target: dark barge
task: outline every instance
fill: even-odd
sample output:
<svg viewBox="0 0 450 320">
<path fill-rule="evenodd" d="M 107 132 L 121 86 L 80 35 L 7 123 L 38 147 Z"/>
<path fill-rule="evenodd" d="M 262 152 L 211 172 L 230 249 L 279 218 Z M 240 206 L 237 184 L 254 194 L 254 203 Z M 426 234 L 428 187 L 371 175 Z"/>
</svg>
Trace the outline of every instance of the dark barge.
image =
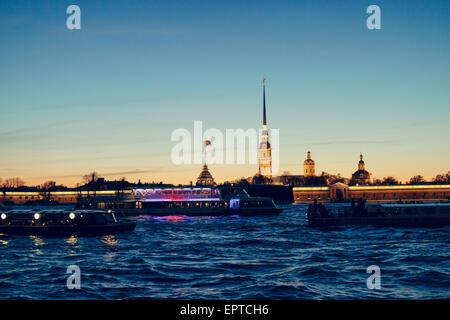
<svg viewBox="0 0 450 320">
<path fill-rule="evenodd" d="M 134 222 L 122 221 L 118 220 L 113 212 L 94 210 L 8 210 L 0 213 L 0 234 L 15 235 L 35 235 L 52 237 L 81 236 L 93 236 L 114 234 L 120 232 L 133 231 L 136 225 Z"/>
<path fill-rule="evenodd" d="M 316 227 L 321 227 L 347 225 L 366 225 L 381 226 L 404 227 L 438 227 L 450 225 L 450 203 L 418 203 L 372 204 L 366 206 L 364 202 L 361 202 L 357 205 L 344 206 L 315 204 L 310 205 L 307 211 L 307 217 L 309 226 Z"/>
</svg>

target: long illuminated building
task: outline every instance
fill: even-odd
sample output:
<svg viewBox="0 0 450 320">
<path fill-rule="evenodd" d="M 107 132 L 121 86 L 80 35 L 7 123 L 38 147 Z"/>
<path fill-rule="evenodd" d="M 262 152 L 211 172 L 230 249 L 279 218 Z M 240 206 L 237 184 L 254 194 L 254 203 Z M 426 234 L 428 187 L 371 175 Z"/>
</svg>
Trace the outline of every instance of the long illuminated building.
<svg viewBox="0 0 450 320">
<path fill-rule="evenodd" d="M 306 203 L 313 202 L 315 199 L 320 202 L 326 202 L 339 200 L 364 199 L 368 201 L 383 202 L 391 202 L 400 200 L 411 201 L 448 201 L 450 198 L 450 185 L 405 185 L 383 186 L 351 186 L 341 183 L 336 184 L 324 187 L 293 187 L 293 200 L 298 203 Z M 142 197 L 139 193 L 144 191 L 139 189 L 131 190 L 120 191 L 114 190 L 90 191 L 68 191 L 46 192 L 22 192 L 8 191 L 0 193 L 0 203 L 23 204 L 35 201 L 44 200 L 48 200 L 55 201 L 61 204 L 74 204 L 81 200 L 94 197 L 116 197 L 120 194 L 122 196 L 133 196 L 137 198 Z M 181 197 L 185 197 L 187 191 L 182 189 L 174 189 L 174 194 L 169 196 L 174 198 Z M 160 196 L 155 194 L 153 197 L 163 197 L 169 195 L 162 195 Z M 161 191 L 161 193 L 166 193 L 170 191 Z"/>
</svg>

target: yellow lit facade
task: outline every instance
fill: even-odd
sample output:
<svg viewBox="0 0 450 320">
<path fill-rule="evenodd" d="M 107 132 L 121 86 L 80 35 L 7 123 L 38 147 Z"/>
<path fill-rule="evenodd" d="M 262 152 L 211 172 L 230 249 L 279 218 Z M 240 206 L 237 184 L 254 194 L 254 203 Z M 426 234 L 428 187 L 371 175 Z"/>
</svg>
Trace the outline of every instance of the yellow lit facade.
<svg viewBox="0 0 450 320">
<path fill-rule="evenodd" d="M 405 201 L 448 201 L 450 198 L 450 185 L 406 185 L 384 186 L 351 186 L 341 183 L 337 183 L 328 187 L 296 187 L 292 189 L 295 203 L 309 203 L 315 200 L 319 202 L 325 202 L 342 200 L 361 199 L 371 202 L 395 202 L 400 200 Z"/>
<path fill-rule="evenodd" d="M 384 186 L 351 186 L 341 183 L 337 183 L 333 185 L 325 187 L 293 187 L 294 202 L 299 203 L 309 203 L 315 200 L 319 202 L 327 202 L 339 200 L 364 199 L 370 202 L 395 202 L 400 200 L 405 201 L 448 201 L 450 198 L 450 185 L 406 185 Z M 80 199 L 84 199 L 97 196 L 116 196 L 119 191 L 113 190 L 105 190 L 101 191 L 75 191 L 53 192 L 0 192 L 0 202 L 4 203 L 8 202 L 20 205 L 33 201 L 46 199 L 56 201 L 61 204 L 74 204 Z M 119 192 L 123 195 L 131 195 L 132 190 L 124 190 Z"/>
<path fill-rule="evenodd" d="M 77 203 L 78 199 L 84 199 L 89 197 L 100 196 L 115 196 L 118 192 L 115 190 L 104 190 L 100 191 L 68 191 L 46 192 L 0 192 L 0 202 L 4 203 L 9 202 L 20 205 L 27 204 L 25 203 L 29 202 L 47 199 L 47 200 L 56 201 L 61 204 L 73 204 Z M 132 190 L 125 190 L 119 192 L 122 194 L 131 194 Z"/>
<path fill-rule="evenodd" d="M 314 176 L 315 174 L 315 163 L 311 158 L 311 153 L 309 150 L 307 153 L 307 158 L 304 162 L 304 176 L 307 177 Z"/>
</svg>

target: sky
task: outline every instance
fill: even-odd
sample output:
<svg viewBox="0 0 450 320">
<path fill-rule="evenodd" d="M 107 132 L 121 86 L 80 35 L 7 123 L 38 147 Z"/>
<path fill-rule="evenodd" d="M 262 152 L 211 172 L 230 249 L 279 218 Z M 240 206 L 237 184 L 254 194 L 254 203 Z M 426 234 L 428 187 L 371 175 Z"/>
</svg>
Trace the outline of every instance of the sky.
<svg viewBox="0 0 450 320">
<path fill-rule="evenodd" d="M 201 164 L 177 165 L 171 161 L 171 150 L 177 143 L 170 140 L 172 132 L 181 127 L 193 132 L 194 120 L 203 121 L 203 128 L 232 129 L 259 129 L 262 124 L 262 79 L 267 77 L 266 90 L 268 129 L 279 129 L 280 173 L 302 174 L 307 150 L 311 151 L 318 175 L 323 171 L 348 177 L 357 169 L 359 154 L 363 153 L 367 170 L 376 178 L 394 176 L 403 181 L 419 173 L 427 179 L 450 170 L 450 59 L 450 1 L 336 1 L 332 0 L 296 1 L 121 1 L 76 0 L 66 1 L 34 1 L 6 0 L 0 2 L 0 178 L 22 177 L 29 185 L 37 185 L 49 179 L 73 187 L 85 174 L 95 171 L 110 180 L 125 177 L 131 181 L 161 181 L 178 184 L 196 180 L 201 168 Z M 217 182 L 251 176 L 258 171 L 256 164 L 209 164 L 210 170 Z M 381 7 L 381 30 L 368 30 L 366 8 L 373 3 Z M 66 7 L 77 4 L 81 10 L 81 30 L 68 30 Z"/>
</svg>

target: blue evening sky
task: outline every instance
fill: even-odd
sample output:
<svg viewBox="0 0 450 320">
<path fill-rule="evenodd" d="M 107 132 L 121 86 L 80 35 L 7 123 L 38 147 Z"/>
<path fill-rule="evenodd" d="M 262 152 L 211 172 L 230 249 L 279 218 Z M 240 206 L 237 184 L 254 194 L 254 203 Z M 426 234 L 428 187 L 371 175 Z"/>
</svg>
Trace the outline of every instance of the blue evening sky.
<svg viewBox="0 0 450 320">
<path fill-rule="evenodd" d="M 360 152 L 364 153 L 367 169 L 379 178 L 389 175 L 405 180 L 417 173 L 429 178 L 450 169 L 450 65 L 449 61 L 450 1 L 271 1 L 267 0 L 249 1 L 18 1 L 0 1 L 0 178 L 19 176 L 32 185 L 51 178 L 71 186 L 81 180 L 80 176 L 94 170 L 112 179 L 125 176 L 132 180 L 161 181 L 185 183 L 195 179 L 201 169 L 199 165 L 176 166 L 170 161 L 171 132 L 177 128 L 193 129 L 193 120 L 202 120 L 205 128 L 260 128 L 262 120 L 262 78 L 267 77 L 268 128 L 280 128 L 280 172 L 302 173 L 302 163 L 309 148 L 317 165 L 316 172 L 338 173 L 348 177 L 356 168 Z M 253 165 L 211 165 L 211 171 L 218 181 L 253 175 L 258 169 Z M 66 8 L 73 3 L 81 7 L 82 30 L 67 30 L 66 25 Z M 381 30 L 367 30 L 365 9 L 373 3 L 381 7 Z"/>
</svg>

